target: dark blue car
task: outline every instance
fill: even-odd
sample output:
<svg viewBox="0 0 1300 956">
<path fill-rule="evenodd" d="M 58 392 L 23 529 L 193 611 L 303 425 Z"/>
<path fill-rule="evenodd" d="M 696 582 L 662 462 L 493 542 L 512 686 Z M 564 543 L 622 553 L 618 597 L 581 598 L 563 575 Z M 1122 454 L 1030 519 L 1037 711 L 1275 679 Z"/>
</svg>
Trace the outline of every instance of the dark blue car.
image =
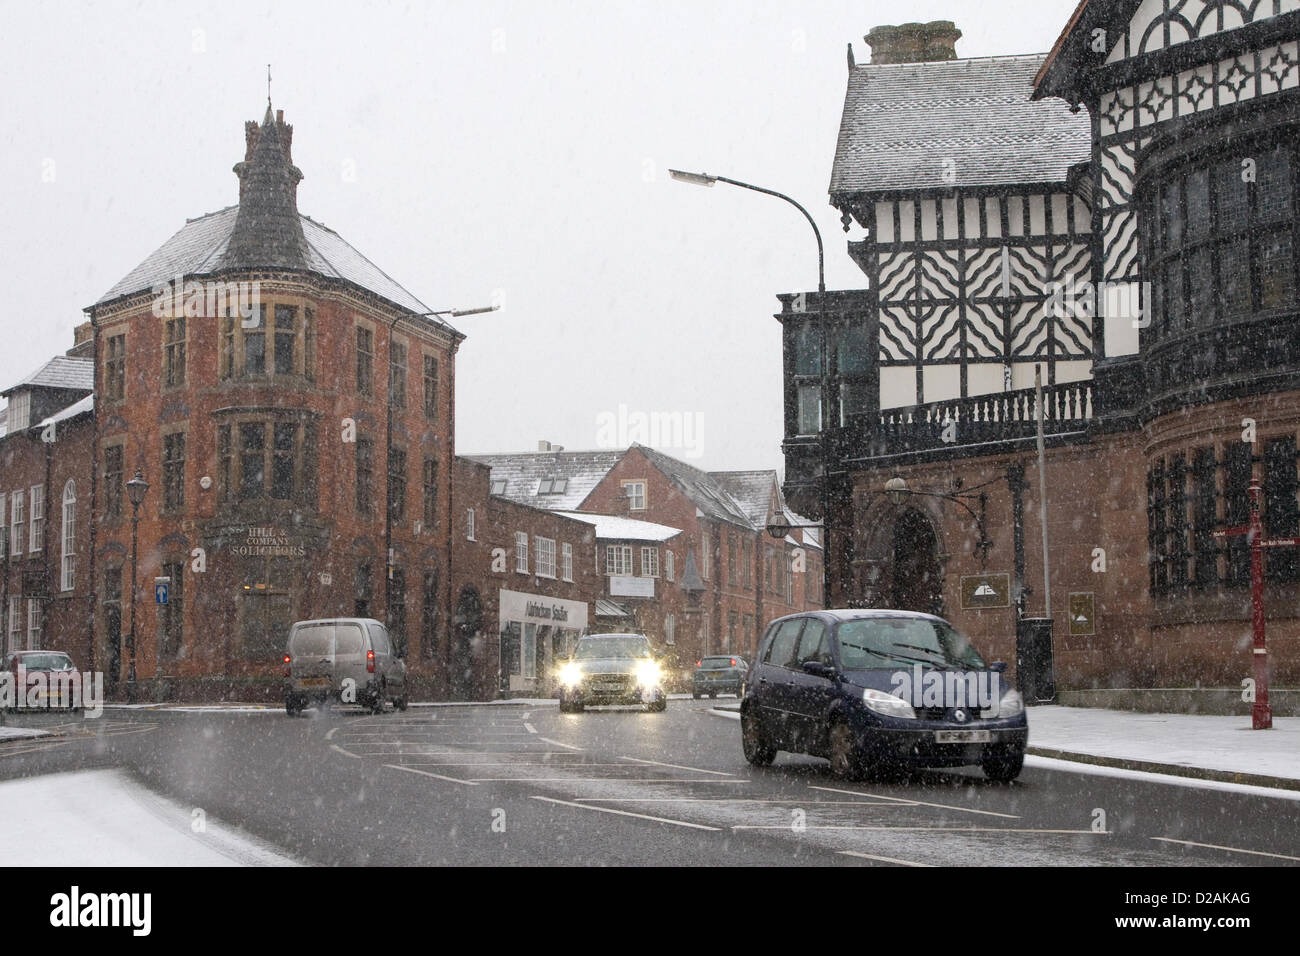
<svg viewBox="0 0 1300 956">
<path fill-rule="evenodd" d="M 1028 733 L 1023 698 L 1005 681 L 1002 664 L 987 665 L 967 639 L 940 617 L 896 610 L 828 610 L 788 616 L 770 623 L 747 677 L 741 707 L 742 742 L 746 759 L 753 765 L 769 765 L 779 750 L 828 757 L 835 775 L 852 779 L 871 773 L 922 767 L 980 766 L 990 779 L 1006 783 L 1021 772 Z"/>
</svg>

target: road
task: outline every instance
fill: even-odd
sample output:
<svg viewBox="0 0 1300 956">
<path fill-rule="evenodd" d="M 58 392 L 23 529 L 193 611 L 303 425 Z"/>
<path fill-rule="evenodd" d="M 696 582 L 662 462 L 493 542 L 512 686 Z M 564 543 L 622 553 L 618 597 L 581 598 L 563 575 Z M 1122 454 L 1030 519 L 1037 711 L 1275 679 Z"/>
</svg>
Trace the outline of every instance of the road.
<svg viewBox="0 0 1300 956">
<path fill-rule="evenodd" d="M 949 865 L 1243 866 L 1300 864 L 1300 801 L 1236 791 L 1151 782 L 1132 775 L 1104 775 L 1031 759 L 1016 784 L 990 784 L 975 770 L 920 772 L 900 781 L 845 783 L 831 776 L 825 760 L 781 754 L 770 768 L 752 768 L 742 759 L 738 722 L 713 712 L 709 701 L 674 699 L 663 714 L 615 707 L 562 716 L 554 705 L 430 706 L 376 715 L 341 708 L 290 719 L 281 712 L 254 713 L 109 710 L 99 721 L 52 720 L 72 731 L 58 740 L 0 743 L 0 778 L 100 767 L 119 767 L 163 795 L 261 838 L 306 863 L 322 865 Z"/>
</svg>

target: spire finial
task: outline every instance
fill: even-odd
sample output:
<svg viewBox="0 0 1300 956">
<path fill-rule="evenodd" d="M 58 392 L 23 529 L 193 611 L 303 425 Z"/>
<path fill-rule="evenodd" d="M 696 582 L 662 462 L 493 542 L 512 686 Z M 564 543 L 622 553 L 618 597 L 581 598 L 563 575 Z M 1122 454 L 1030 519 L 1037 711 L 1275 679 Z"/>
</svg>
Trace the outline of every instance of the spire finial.
<svg viewBox="0 0 1300 956">
<path fill-rule="evenodd" d="M 271 107 L 271 64 L 268 63 L 267 68 L 268 98 L 268 111 Z"/>
</svg>

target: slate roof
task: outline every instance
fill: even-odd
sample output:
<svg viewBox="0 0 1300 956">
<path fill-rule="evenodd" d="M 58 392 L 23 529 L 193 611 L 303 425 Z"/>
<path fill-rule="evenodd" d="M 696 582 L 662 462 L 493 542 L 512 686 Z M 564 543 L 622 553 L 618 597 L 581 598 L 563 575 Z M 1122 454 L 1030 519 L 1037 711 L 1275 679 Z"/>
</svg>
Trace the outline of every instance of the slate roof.
<svg viewBox="0 0 1300 956">
<path fill-rule="evenodd" d="M 7 395 L 22 388 L 37 387 L 91 391 L 94 386 L 94 363 L 91 357 L 75 357 L 60 355 L 53 358 L 27 377 L 1 391 L 0 395 Z"/>
<path fill-rule="evenodd" d="M 765 527 L 770 513 L 772 496 L 775 488 L 777 500 L 781 501 L 778 477 L 775 470 L 709 472 L 744 509 L 752 524 L 758 527 Z"/>
<path fill-rule="evenodd" d="M 232 206 L 190 221 L 101 297 L 96 305 L 152 288 L 155 284 L 168 282 L 178 275 L 201 275 L 213 273 L 219 268 L 235 225 L 239 207 Z M 383 297 L 398 306 L 417 313 L 432 311 L 334 231 L 299 213 L 307 245 L 307 270 L 327 277 L 344 280 Z"/>
<path fill-rule="evenodd" d="M 575 511 L 624 454 L 620 449 L 594 451 L 574 451 L 471 455 L 463 456 L 492 468 L 490 490 L 495 488 L 498 481 L 506 481 L 504 491 L 493 493 L 524 504 L 559 511 Z M 541 480 L 560 478 L 567 480 L 566 490 L 559 494 L 537 495 Z"/>
<path fill-rule="evenodd" d="M 892 190 L 1065 182 L 1069 166 L 1089 159 L 1092 144 L 1088 112 L 1071 113 L 1067 104 L 1058 100 L 1032 101 L 1033 81 L 1046 56 L 1039 54 L 1030 56 L 974 58 L 904 64 L 865 64 L 851 67 L 830 185 L 831 197 Z M 954 181 L 944 182 L 945 160 L 953 160 Z"/>
</svg>

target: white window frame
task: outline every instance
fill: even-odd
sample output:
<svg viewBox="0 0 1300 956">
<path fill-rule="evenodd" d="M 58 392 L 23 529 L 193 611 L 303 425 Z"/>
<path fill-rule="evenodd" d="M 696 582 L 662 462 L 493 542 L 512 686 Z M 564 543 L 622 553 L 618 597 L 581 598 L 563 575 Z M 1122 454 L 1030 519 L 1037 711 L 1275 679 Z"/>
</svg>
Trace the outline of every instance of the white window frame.
<svg viewBox="0 0 1300 956">
<path fill-rule="evenodd" d="M 520 663 L 521 677 L 525 679 L 535 679 L 537 668 L 537 624 L 524 623 L 521 632 Z"/>
<path fill-rule="evenodd" d="M 10 596 L 7 617 L 7 653 L 21 649 L 22 625 L 21 596 Z"/>
<path fill-rule="evenodd" d="M 675 557 L 674 553 L 671 549 L 665 548 L 664 559 L 664 576 L 666 581 L 671 582 L 675 582 Z"/>
<path fill-rule="evenodd" d="M 659 557 L 659 551 L 657 547 L 649 546 L 642 546 L 640 549 L 641 569 L 642 573 L 641 576 L 646 577 L 658 578 L 660 576 Z"/>
<path fill-rule="evenodd" d="M 8 527 L 8 498 L 6 493 L 0 493 L 0 531 L 7 531 Z M 7 548 L 7 536 L 4 534 L 0 534 L 0 547 Z M 3 558 L 4 554 L 3 550 L 0 550 L 0 558 Z"/>
<path fill-rule="evenodd" d="M 30 419 L 30 404 L 31 394 L 30 390 L 25 389 L 13 394 L 8 403 L 7 429 L 10 434 L 29 428 L 31 424 Z"/>
<path fill-rule="evenodd" d="M 62 496 L 61 553 L 61 591 L 74 591 L 75 583 L 76 553 L 75 542 L 76 508 L 76 492 L 74 479 L 69 479 L 65 485 Z"/>
<path fill-rule="evenodd" d="M 470 541 L 476 541 L 475 534 L 476 530 L 475 525 L 476 521 L 475 508 L 467 508 L 466 527 L 466 539 Z"/>
<path fill-rule="evenodd" d="M 711 550 L 708 530 L 701 531 L 701 550 L 700 573 L 702 580 L 709 581 L 711 570 Z"/>
<path fill-rule="evenodd" d="M 515 532 L 515 572 L 523 574 L 528 574 L 529 552 L 528 534 L 524 532 Z"/>
<path fill-rule="evenodd" d="M 633 572 L 632 563 L 632 547 L 628 545 L 620 545 L 608 544 L 606 548 L 606 563 L 605 572 L 607 576 L 631 576 Z"/>
<path fill-rule="evenodd" d="M 10 555 L 15 556 L 23 553 L 23 537 L 25 533 L 25 493 L 21 489 L 13 491 L 10 495 L 11 514 L 10 519 L 11 534 L 10 545 Z"/>
<path fill-rule="evenodd" d="M 624 480 L 620 483 L 624 491 L 624 495 L 629 499 L 629 510 L 638 511 L 647 510 L 647 484 L 645 480 Z"/>
<path fill-rule="evenodd" d="M 32 485 L 29 491 L 30 512 L 29 529 L 29 553 L 38 553 L 43 549 L 44 526 L 44 485 Z"/>
<path fill-rule="evenodd" d="M 539 536 L 534 536 L 536 571 L 537 576 L 552 579 L 556 579 L 556 540 Z"/>
<path fill-rule="evenodd" d="M 26 649 L 33 650 L 40 648 L 40 636 L 42 620 L 42 602 L 38 599 L 28 598 L 28 615 L 27 644 Z"/>
<path fill-rule="evenodd" d="M 561 570 L 562 580 L 569 582 L 573 582 L 573 551 L 571 543 L 565 542 L 561 546 Z"/>
<path fill-rule="evenodd" d="M 664 623 L 664 636 L 666 645 L 675 645 L 675 615 L 670 613 L 665 616 Z"/>
</svg>

